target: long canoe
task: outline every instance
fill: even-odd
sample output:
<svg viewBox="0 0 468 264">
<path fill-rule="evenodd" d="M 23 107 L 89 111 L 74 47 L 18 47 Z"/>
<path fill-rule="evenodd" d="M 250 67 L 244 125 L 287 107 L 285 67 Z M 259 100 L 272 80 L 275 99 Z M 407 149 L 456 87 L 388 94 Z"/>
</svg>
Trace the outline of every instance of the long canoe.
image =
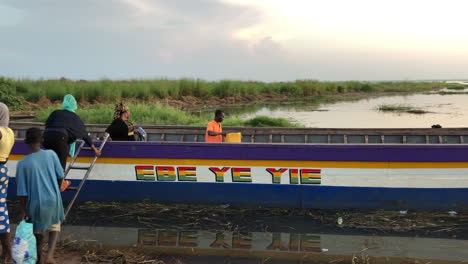
<svg viewBox="0 0 468 264">
<path fill-rule="evenodd" d="M 179 141 L 109 142 L 78 199 L 85 201 L 119 201 L 128 202 L 148 200 L 167 203 L 225 204 L 247 206 L 260 206 L 329 209 L 446 210 L 466 211 L 468 207 L 468 146 L 464 142 L 468 129 L 436 129 L 368 130 L 367 134 L 352 134 L 353 131 L 339 130 L 343 137 L 360 136 L 369 138 L 369 132 L 373 136 L 387 138 L 391 135 L 406 138 L 406 142 L 372 144 L 366 141 L 359 143 L 271 143 L 212 143 Z M 18 138 L 7 165 L 12 175 L 9 197 L 15 197 L 15 168 L 17 161 L 27 154 L 26 146 Z M 433 138 L 442 139 L 436 143 L 407 143 L 410 137 Z M 92 153 L 85 151 L 78 161 L 84 165 L 91 160 Z M 83 176 L 78 172 L 74 172 L 68 176 L 76 183 Z M 332 138 L 338 134 L 325 134 L 303 134 L 309 138 L 314 135 Z M 289 133 L 277 135 L 299 135 L 295 129 L 289 131 L 281 129 Z M 450 145 L 444 139 L 459 140 Z M 13 127 L 20 138 L 20 129 Z M 70 193 L 66 191 L 63 197 L 68 198 Z M 256 129 L 255 138 L 262 129 Z M 171 128 L 181 133 L 181 128 Z"/>
</svg>

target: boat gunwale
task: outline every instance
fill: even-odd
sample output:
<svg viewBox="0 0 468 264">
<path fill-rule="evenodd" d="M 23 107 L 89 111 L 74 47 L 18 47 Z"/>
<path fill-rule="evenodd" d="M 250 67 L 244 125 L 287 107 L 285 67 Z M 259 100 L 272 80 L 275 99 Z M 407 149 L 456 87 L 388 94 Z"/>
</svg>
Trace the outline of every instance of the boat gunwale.
<svg viewBox="0 0 468 264">
<path fill-rule="evenodd" d="M 386 135 L 410 136 L 414 135 L 418 136 L 425 135 L 468 135 L 468 127 L 438 128 L 437 129 L 431 128 L 305 128 L 265 127 L 229 127 L 225 126 L 223 129 L 227 132 L 232 132 L 234 131 L 248 134 L 263 135 L 273 134 L 296 135 L 301 135 L 305 134 L 314 135 L 324 135 L 322 134 L 339 135 Z M 148 133 L 170 133 L 187 135 L 188 134 L 204 134 L 206 130 L 206 126 L 185 126 L 153 125 L 142 125 Z M 10 128 L 15 129 L 26 129 L 33 126 L 43 128 L 45 123 L 39 122 L 10 122 Z M 103 132 L 108 126 L 108 124 L 85 124 L 89 132 Z"/>
</svg>

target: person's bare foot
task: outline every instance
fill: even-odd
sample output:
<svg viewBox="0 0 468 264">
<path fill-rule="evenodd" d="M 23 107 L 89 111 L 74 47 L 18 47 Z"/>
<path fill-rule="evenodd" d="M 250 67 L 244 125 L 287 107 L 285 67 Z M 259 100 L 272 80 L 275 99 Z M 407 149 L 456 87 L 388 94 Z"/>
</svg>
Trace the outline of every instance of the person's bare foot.
<svg viewBox="0 0 468 264">
<path fill-rule="evenodd" d="M 0 258 L 0 262 L 3 263 L 9 263 L 13 261 L 11 255 L 9 254 L 6 255 L 8 256 L 3 256 L 3 254 Z"/>
<path fill-rule="evenodd" d="M 48 257 L 46 263 L 47 264 L 56 264 L 56 262 L 54 258 L 52 257 Z"/>
<path fill-rule="evenodd" d="M 43 264 L 45 263 L 44 259 L 45 260 L 44 256 L 41 252 L 39 255 L 38 253 L 37 260 L 37 264 Z"/>
<path fill-rule="evenodd" d="M 7 251 L 8 252 L 2 253 L 2 255 L 0 257 L 0 263 L 12 263 L 12 261 L 11 252 Z"/>
</svg>

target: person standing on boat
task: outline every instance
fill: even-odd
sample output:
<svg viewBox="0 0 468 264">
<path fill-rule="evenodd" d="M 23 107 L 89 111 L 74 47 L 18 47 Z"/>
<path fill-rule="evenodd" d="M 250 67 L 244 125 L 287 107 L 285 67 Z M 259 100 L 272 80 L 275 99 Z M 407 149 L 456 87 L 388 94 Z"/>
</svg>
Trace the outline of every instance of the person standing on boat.
<svg viewBox="0 0 468 264">
<path fill-rule="evenodd" d="M 9 109 L 4 103 L 0 103 L 0 239 L 2 247 L 2 254 L 0 258 L 1 264 L 11 260 L 11 252 L 10 229 L 9 216 L 6 202 L 9 179 L 9 175 L 7 167 L 5 165 L 7 162 L 12 148 L 14 144 L 14 132 L 8 127 L 9 123 Z"/>
<path fill-rule="evenodd" d="M 216 110 L 215 113 L 215 117 L 213 121 L 209 122 L 206 130 L 205 139 L 206 142 L 223 142 L 223 136 L 226 136 L 226 132 L 222 132 L 222 123 L 224 119 L 224 112 L 221 110 Z"/>
<path fill-rule="evenodd" d="M 64 212 L 59 187 L 62 183 L 64 172 L 57 156 L 55 152 L 51 150 L 41 150 L 41 144 L 42 134 L 39 128 L 31 128 L 26 131 L 25 142 L 28 146 L 30 154 L 18 162 L 16 172 L 17 194 L 20 201 L 21 213 L 21 218 L 33 224 L 33 228 L 37 243 L 37 249 L 38 263 L 41 263 L 41 252 L 44 245 L 44 240 L 45 232 L 48 232 L 49 239 L 46 263 L 55 263 L 54 258 L 54 253 L 60 230 L 60 225 L 64 218 Z"/>
<path fill-rule="evenodd" d="M 75 141 L 80 138 L 84 140 L 86 144 L 90 146 L 94 152 L 96 156 L 100 156 L 101 152 L 96 148 L 88 134 L 85 126 L 83 122 L 75 112 L 78 106 L 76 100 L 71 94 L 66 94 L 62 104 L 62 110 L 56 110 L 51 113 L 48 118 L 45 125 L 45 131 L 43 137 L 43 144 L 44 148 L 53 150 L 58 156 L 63 169 L 65 170 L 68 153 L 70 156 L 74 156 L 75 150 Z"/>
<path fill-rule="evenodd" d="M 110 137 L 113 141 L 135 141 L 135 135 L 138 134 L 133 123 L 129 121 L 130 115 L 130 111 L 128 107 L 122 103 L 115 105 L 114 114 L 114 120 L 106 130 L 107 133 L 109 133 Z"/>
</svg>

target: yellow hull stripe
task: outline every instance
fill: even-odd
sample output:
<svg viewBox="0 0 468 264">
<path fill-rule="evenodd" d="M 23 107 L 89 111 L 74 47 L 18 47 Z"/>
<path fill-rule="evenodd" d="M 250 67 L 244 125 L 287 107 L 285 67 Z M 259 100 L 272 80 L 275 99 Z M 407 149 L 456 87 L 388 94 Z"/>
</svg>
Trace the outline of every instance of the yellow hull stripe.
<svg viewBox="0 0 468 264">
<path fill-rule="evenodd" d="M 202 159 L 168 159 L 146 158 L 108 158 L 104 157 L 98 159 L 98 164 L 127 164 L 131 165 L 135 164 L 142 165 L 187 165 L 210 166 L 247 166 L 272 167 L 276 168 L 281 167 L 302 167 L 325 168 L 354 168 L 377 169 L 421 169 L 426 168 L 430 169 L 435 168 L 468 168 L 468 162 L 371 162 L 349 161 L 305 161 L 263 160 L 224 160 Z M 77 159 L 77 163 L 90 163 L 93 159 L 90 157 L 81 157 Z M 9 160 L 19 160 L 25 156 L 23 155 L 11 155 Z"/>
</svg>

